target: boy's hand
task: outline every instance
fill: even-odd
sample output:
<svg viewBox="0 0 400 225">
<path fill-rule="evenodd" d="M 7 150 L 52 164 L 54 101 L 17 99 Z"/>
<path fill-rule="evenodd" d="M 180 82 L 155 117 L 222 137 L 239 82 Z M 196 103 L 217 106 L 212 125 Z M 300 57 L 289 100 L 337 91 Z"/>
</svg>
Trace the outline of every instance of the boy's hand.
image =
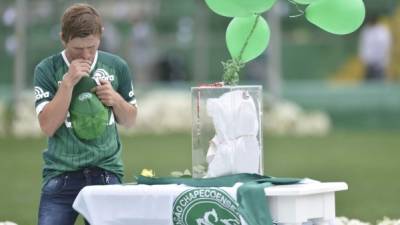
<svg viewBox="0 0 400 225">
<path fill-rule="evenodd" d="M 69 69 L 67 73 L 64 77 L 65 81 L 66 80 L 73 86 L 77 83 L 78 83 L 82 76 L 88 76 L 89 72 L 90 72 L 91 62 L 87 60 L 79 59 L 77 59 L 72 61 L 69 67 Z"/>
<path fill-rule="evenodd" d="M 96 94 L 104 105 L 109 106 L 114 106 L 118 100 L 119 101 L 121 98 L 121 97 L 113 88 L 110 82 L 106 80 L 102 80 L 100 79 L 99 81 L 101 85 L 100 86 L 96 86 L 95 89 Z"/>
</svg>

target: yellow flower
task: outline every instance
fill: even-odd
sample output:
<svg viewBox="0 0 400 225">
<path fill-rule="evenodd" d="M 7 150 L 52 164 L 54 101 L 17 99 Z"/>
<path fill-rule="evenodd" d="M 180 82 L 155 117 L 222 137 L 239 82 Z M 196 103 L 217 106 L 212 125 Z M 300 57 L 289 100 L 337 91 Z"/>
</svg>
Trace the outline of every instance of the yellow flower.
<svg viewBox="0 0 400 225">
<path fill-rule="evenodd" d="M 155 175 L 153 171 L 154 170 L 148 169 L 143 169 L 141 173 L 142 176 L 149 177 L 154 177 Z"/>
</svg>

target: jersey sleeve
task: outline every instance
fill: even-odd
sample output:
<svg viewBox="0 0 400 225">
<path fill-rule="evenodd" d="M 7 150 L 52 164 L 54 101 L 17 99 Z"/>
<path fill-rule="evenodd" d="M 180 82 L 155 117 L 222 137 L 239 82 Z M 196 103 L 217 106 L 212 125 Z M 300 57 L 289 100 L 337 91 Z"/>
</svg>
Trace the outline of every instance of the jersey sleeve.
<svg viewBox="0 0 400 225">
<path fill-rule="evenodd" d="M 119 81 L 118 92 L 126 101 L 133 105 L 137 106 L 136 98 L 134 92 L 132 77 L 129 67 L 126 62 L 122 60 L 122 62 L 120 68 L 120 73 L 118 77 Z"/>
<path fill-rule="evenodd" d="M 46 105 L 52 100 L 55 95 L 56 91 L 56 87 L 54 87 L 53 83 L 51 80 L 51 74 L 45 70 L 39 65 L 35 68 L 34 75 L 34 81 L 33 81 L 35 97 L 35 105 L 37 116 L 42 111 L 45 106 Z"/>
</svg>

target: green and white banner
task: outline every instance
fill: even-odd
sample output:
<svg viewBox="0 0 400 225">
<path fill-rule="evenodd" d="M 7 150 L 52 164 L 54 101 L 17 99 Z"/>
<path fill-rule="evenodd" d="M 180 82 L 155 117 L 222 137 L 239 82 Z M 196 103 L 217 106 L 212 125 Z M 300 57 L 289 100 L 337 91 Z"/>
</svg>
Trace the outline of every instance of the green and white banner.
<svg viewBox="0 0 400 225">
<path fill-rule="evenodd" d="M 222 189 L 218 188 L 194 188 L 185 191 L 176 197 L 173 207 L 173 224 L 176 225 L 220 225 L 242 225 L 238 209 L 238 205 L 235 199 Z"/>
</svg>

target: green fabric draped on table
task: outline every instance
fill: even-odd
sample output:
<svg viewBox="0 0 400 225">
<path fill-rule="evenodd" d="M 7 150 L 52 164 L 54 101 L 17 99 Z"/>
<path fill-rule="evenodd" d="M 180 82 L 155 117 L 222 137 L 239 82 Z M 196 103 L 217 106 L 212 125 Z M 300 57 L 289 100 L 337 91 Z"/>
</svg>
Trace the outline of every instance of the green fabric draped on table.
<svg viewBox="0 0 400 225">
<path fill-rule="evenodd" d="M 239 213 L 247 223 L 249 225 L 273 225 L 272 219 L 270 214 L 269 209 L 265 195 L 264 188 L 274 185 L 280 185 L 295 184 L 302 180 L 298 178 L 281 178 L 254 174 L 242 173 L 240 174 L 229 175 L 211 178 L 187 178 L 183 177 L 179 178 L 171 177 L 164 177 L 158 178 L 141 176 L 137 176 L 136 179 L 138 184 L 156 185 L 165 184 L 182 184 L 193 187 L 231 187 L 238 183 L 244 183 L 237 189 L 237 200 L 239 207 L 238 209 Z"/>
</svg>

